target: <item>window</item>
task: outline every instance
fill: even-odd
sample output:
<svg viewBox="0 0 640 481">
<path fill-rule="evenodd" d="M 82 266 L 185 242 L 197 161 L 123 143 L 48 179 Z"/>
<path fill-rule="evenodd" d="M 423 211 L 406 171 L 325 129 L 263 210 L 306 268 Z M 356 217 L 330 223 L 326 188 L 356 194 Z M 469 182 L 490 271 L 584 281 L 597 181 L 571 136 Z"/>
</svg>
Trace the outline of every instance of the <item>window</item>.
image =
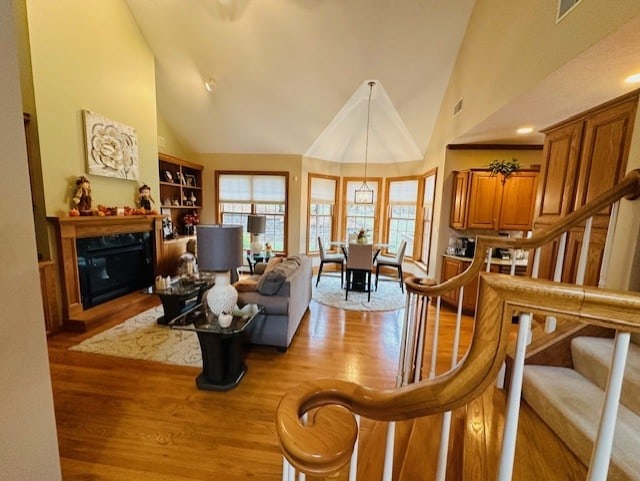
<svg viewBox="0 0 640 481">
<path fill-rule="evenodd" d="M 217 172 L 216 173 L 217 195 L 217 204 L 219 208 L 219 222 L 223 224 L 242 224 L 246 231 L 247 219 L 248 214 L 258 214 L 266 216 L 266 231 L 262 236 L 263 242 L 269 242 L 275 252 L 286 252 L 287 248 L 286 237 L 286 230 L 287 220 L 286 211 L 288 191 L 288 173 L 280 173 L 248 174 L 240 172 Z M 250 234 L 245 232 L 243 239 L 243 246 L 246 250 L 250 245 Z"/>
<path fill-rule="evenodd" d="M 388 250 L 391 253 L 397 253 L 403 240 L 407 241 L 406 255 L 412 256 L 416 226 L 416 206 L 418 194 L 418 179 L 413 179 L 393 180 L 389 178 L 387 192 L 388 200 L 387 237 L 386 241 L 389 245 Z"/>
<path fill-rule="evenodd" d="M 376 225 L 375 218 L 378 202 L 379 180 L 367 178 L 367 183 L 372 189 L 374 193 L 374 200 L 373 204 L 355 204 L 355 190 L 362 185 L 363 179 L 346 179 L 344 200 L 345 204 L 345 229 L 347 240 L 349 235 L 356 234 L 360 229 L 364 229 L 369 232 L 371 241 L 375 241 Z"/>
<path fill-rule="evenodd" d="M 334 238 L 335 227 L 334 214 L 334 209 L 336 201 L 336 191 L 338 183 L 338 177 L 321 176 L 314 174 L 309 174 L 309 186 L 308 203 L 309 207 L 307 233 L 308 231 L 307 246 L 307 252 L 319 252 L 318 237 L 322 238 L 324 246 L 328 248 L 329 244 Z"/>
<path fill-rule="evenodd" d="M 435 199 L 436 169 L 424 175 L 423 180 L 423 192 L 422 207 L 423 211 L 422 234 L 422 243 L 420 253 L 420 261 L 426 266 L 427 276 L 429 273 L 429 268 L 432 233 L 433 211 L 433 206 Z"/>
</svg>

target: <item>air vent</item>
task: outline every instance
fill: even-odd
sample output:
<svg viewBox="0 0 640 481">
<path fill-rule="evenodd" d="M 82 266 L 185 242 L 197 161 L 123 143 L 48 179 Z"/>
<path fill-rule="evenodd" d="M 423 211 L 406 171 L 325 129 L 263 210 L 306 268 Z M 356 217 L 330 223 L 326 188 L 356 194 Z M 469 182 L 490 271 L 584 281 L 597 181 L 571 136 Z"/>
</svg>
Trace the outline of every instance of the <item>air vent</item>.
<svg viewBox="0 0 640 481">
<path fill-rule="evenodd" d="M 558 11 L 557 16 L 556 23 L 560 22 L 567 14 L 582 2 L 582 0 L 558 0 Z"/>
<path fill-rule="evenodd" d="M 461 110 L 463 106 L 463 99 L 460 99 L 454 106 L 453 110 L 453 114 L 454 116 L 461 111 Z"/>
</svg>

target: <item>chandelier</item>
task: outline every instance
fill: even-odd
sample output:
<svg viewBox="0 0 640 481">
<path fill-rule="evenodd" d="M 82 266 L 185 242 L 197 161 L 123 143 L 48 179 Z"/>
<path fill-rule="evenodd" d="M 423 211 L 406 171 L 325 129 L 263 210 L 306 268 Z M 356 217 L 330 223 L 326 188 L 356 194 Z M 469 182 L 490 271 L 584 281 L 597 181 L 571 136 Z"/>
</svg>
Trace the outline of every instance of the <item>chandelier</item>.
<svg viewBox="0 0 640 481">
<path fill-rule="evenodd" d="M 373 189 L 367 185 L 367 166 L 368 156 L 369 138 L 370 116 L 370 112 L 373 86 L 375 85 L 375 81 L 370 81 L 368 84 L 370 88 L 367 110 L 367 120 L 365 144 L 364 169 L 364 177 L 362 185 L 359 188 L 355 190 L 354 203 L 357 204 L 373 204 L 374 194 Z"/>
</svg>

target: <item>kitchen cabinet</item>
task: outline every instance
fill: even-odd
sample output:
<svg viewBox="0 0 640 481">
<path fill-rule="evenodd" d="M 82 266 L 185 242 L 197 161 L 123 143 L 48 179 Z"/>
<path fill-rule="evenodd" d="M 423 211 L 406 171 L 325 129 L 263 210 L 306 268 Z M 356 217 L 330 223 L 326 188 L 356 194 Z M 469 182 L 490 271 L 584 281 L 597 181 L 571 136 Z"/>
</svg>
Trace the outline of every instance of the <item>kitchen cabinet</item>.
<svg viewBox="0 0 640 481">
<path fill-rule="evenodd" d="M 443 257 L 441 273 L 441 283 L 460 274 L 466 270 L 471 263 L 471 259 L 466 259 L 445 255 Z M 476 305 L 478 291 L 479 273 L 466 285 L 464 286 L 462 302 L 463 312 L 470 314 L 474 314 Z M 459 288 L 447 292 L 441 295 L 441 300 L 446 304 L 457 309 L 459 298 Z M 494 264 L 493 259 L 490 268 L 490 272 L 498 272 L 509 273 L 510 269 L 510 265 L 504 265 L 498 264 L 498 259 Z M 526 264 L 517 268 L 517 273 L 522 274 L 526 269 Z"/>
<path fill-rule="evenodd" d="M 637 105 L 639 90 L 631 93 L 571 118 L 566 121 L 544 130 L 545 138 L 542 169 L 540 175 L 540 202 L 533 231 L 545 228 L 593 199 L 619 182 L 625 174 Z M 597 285 L 610 214 L 610 209 L 605 209 L 594 216 L 590 243 L 588 253 L 590 266 L 585 276 L 585 285 Z M 562 278 L 563 282 L 574 283 L 582 240 L 583 228 L 575 228 L 568 235 Z M 557 242 L 552 246 L 545 246 L 541 253 L 539 278 L 552 279 L 555 268 Z"/>
<path fill-rule="evenodd" d="M 180 233 L 184 233 L 185 226 L 184 217 L 188 214 L 198 213 L 202 206 L 203 197 L 202 176 L 203 166 L 164 154 L 159 154 L 159 189 L 160 201 L 163 212 L 169 212 L 174 225 Z"/>
<path fill-rule="evenodd" d="M 492 175 L 489 170 L 472 169 L 474 170 L 454 172 L 454 184 L 450 227 L 458 229 L 512 230 L 528 230 L 532 227 L 537 189 L 538 172 L 534 170 L 522 170 L 514 173 L 506 179 L 499 175 Z"/>
</svg>

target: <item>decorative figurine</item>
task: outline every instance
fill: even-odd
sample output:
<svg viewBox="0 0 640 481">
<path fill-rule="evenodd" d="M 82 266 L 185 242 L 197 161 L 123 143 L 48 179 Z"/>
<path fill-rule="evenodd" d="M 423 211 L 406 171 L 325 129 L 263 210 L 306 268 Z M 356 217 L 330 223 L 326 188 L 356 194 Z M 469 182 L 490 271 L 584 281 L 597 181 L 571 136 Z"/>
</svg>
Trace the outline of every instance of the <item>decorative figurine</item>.
<svg viewBox="0 0 640 481">
<path fill-rule="evenodd" d="M 151 211 L 151 202 L 155 202 L 150 194 L 150 187 L 145 184 L 141 185 L 138 190 L 139 191 L 138 200 L 140 208 L 141 208 L 147 211 Z"/>
<path fill-rule="evenodd" d="M 80 213 L 84 213 L 85 214 L 91 212 L 91 201 L 92 203 L 90 181 L 84 176 L 80 176 L 75 183 L 77 187 L 73 200 L 74 205 Z"/>
</svg>

